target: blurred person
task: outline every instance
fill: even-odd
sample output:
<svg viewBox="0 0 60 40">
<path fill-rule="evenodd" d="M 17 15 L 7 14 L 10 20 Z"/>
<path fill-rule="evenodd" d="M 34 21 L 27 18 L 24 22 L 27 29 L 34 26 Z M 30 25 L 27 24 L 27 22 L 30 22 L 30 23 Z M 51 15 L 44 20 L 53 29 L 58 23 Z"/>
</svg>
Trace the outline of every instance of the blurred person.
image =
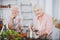
<svg viewBox="0 0 60 40">
<path fill-rule="evenodd" d="M 44 13 L 44 11 L 42 10 L 43 9 L 37 6 L 34 7 L 34 15 L 35 15 L 35 18 L 33 18 L 33 21 L 34 21 L 33 27 L 30 25 L 30 23 L 28 23 L 29 29 L 32 30 L 33 32 L 36 32 L 36 35 L 39 36 L 41 39 L 44 39 L 47 38 L 47 39 L 51 39 L 51 36 L 49 36 L 52 33 L 52 26 L 53 26 L 52 19 L 51 17 Z M 49 36 L 49 37 L 48 37 Z"/>
<path fill-rule="evenodd" d="M 18 17 L 19 11 L 18 7 L 13 6 L 11 12 L 12 12 L 10 16 L 9 24 L 8 25 L 9 29 L 14 30 L 18 32 L 19 32 L 22 27 L 21 20 L 22 19 Z"/>
</svg>

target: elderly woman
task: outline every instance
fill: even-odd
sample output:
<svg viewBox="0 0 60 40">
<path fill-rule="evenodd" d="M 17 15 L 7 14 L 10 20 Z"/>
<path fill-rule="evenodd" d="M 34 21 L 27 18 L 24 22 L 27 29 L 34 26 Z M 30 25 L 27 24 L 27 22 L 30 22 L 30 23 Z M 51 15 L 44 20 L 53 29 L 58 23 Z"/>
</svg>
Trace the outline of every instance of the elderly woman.
<svg viewBox="0 0 60 40">
<path fill-rule="evenodd" d="M 34 12 L 35 18 L 33 19 L 34 23 L 33 27 L 32 28 L 29 22 L 29 29 L 37 33 L 35 34 L 40 37 L 42 39 L 47 39 L 45 38 L 50 39 L 51 39 L 49 35 L 52 33 L 52 26 L 53 22 L 52 24 L 52 18 L 46 14 L 44 13 L 42 9 L 36 6 L 34 8 Z M 48 36 L 49 36 L 49 37 L 48 38 Z"/>
<path fill-rule="evenodd" d="M 14 7 L 16 6 L 12 7 L 12 11 L 11 9 L 12 14 L 10 16 L 9 25 L 8 23 L 9 29 L 17 30 L 15 31 L 19 32 L 22 26 L 20 25 L 22 25 L 21 22 L 21 18 L 17 17 L 19 12 L 18 7 Z"/>
</svg>

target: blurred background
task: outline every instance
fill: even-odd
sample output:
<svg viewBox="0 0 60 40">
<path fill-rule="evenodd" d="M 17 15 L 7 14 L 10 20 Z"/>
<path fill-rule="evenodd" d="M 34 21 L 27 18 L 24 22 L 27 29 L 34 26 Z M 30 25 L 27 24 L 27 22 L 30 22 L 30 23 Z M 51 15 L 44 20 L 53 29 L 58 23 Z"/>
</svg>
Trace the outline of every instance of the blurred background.
<svg viewBox="0 0 60 40">
<path fill-rule="evenodd" d="M 8 23 L 9 20 L 8 20 L 11 13 L 11 9 L 10 6 L 18 6 L 20 10 L 18 11 L 20 11 L 18 16 L 21 16 L 23 20 L 22 24 L 24 25 L 22 26 L 28 26 L 28 21 L 29 21 L 33 22 L 32 21 L 34 15 L 33 14 L 33 9 L 34 5 L 36 5 L 41 6 L 45 13 L 46 13 L 54 19 L 58 21 L 56 22 L 59 22 L 60 24 L 60 0 L 0 0 L 0 6 L 2 5 L 6 5 L 7 7 L 4 8 L 3 6 L 2 8 L 0 7 L 0 20 L 2 17 L 3 20 L 4 25 L 5 24 L 9 24 Z M 56 26 L 53 26 L 53 30 L 52 37 L 54 40 L 57 39 L 59 39 L 60 37 L 60 29 L 55 27 Z M 60 26 L 59 25 L 59 27 L 60 27 Z M 31 23 L 31 24 L 32 24 L 32 23 Z"/>
</svg>

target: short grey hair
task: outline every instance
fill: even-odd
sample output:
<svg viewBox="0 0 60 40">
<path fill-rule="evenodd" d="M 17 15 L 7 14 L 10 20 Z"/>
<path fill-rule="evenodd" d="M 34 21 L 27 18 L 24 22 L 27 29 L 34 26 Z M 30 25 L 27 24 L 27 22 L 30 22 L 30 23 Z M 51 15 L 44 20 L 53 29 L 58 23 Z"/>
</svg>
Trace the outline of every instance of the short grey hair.
<svg viewBox="0 0 60 40">
<path fill-rule="evenodd" d="M 42 7 L 43 6 L 35 5 L 34 4 L 33 10 L 38 9 L 44 11 Z"/>
</svg>

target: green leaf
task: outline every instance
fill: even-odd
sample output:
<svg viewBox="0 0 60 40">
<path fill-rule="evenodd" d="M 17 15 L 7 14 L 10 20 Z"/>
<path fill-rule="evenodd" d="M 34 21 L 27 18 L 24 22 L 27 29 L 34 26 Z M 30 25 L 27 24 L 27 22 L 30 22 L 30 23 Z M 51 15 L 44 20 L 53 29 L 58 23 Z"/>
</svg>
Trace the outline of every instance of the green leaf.
<svg viewBox="0 0 60 40">
<path fill-rule="evenodd" d="M 16 37 L 15 40 L 21 40 L 21 38 L 20 37 Z"/>
</svg>

